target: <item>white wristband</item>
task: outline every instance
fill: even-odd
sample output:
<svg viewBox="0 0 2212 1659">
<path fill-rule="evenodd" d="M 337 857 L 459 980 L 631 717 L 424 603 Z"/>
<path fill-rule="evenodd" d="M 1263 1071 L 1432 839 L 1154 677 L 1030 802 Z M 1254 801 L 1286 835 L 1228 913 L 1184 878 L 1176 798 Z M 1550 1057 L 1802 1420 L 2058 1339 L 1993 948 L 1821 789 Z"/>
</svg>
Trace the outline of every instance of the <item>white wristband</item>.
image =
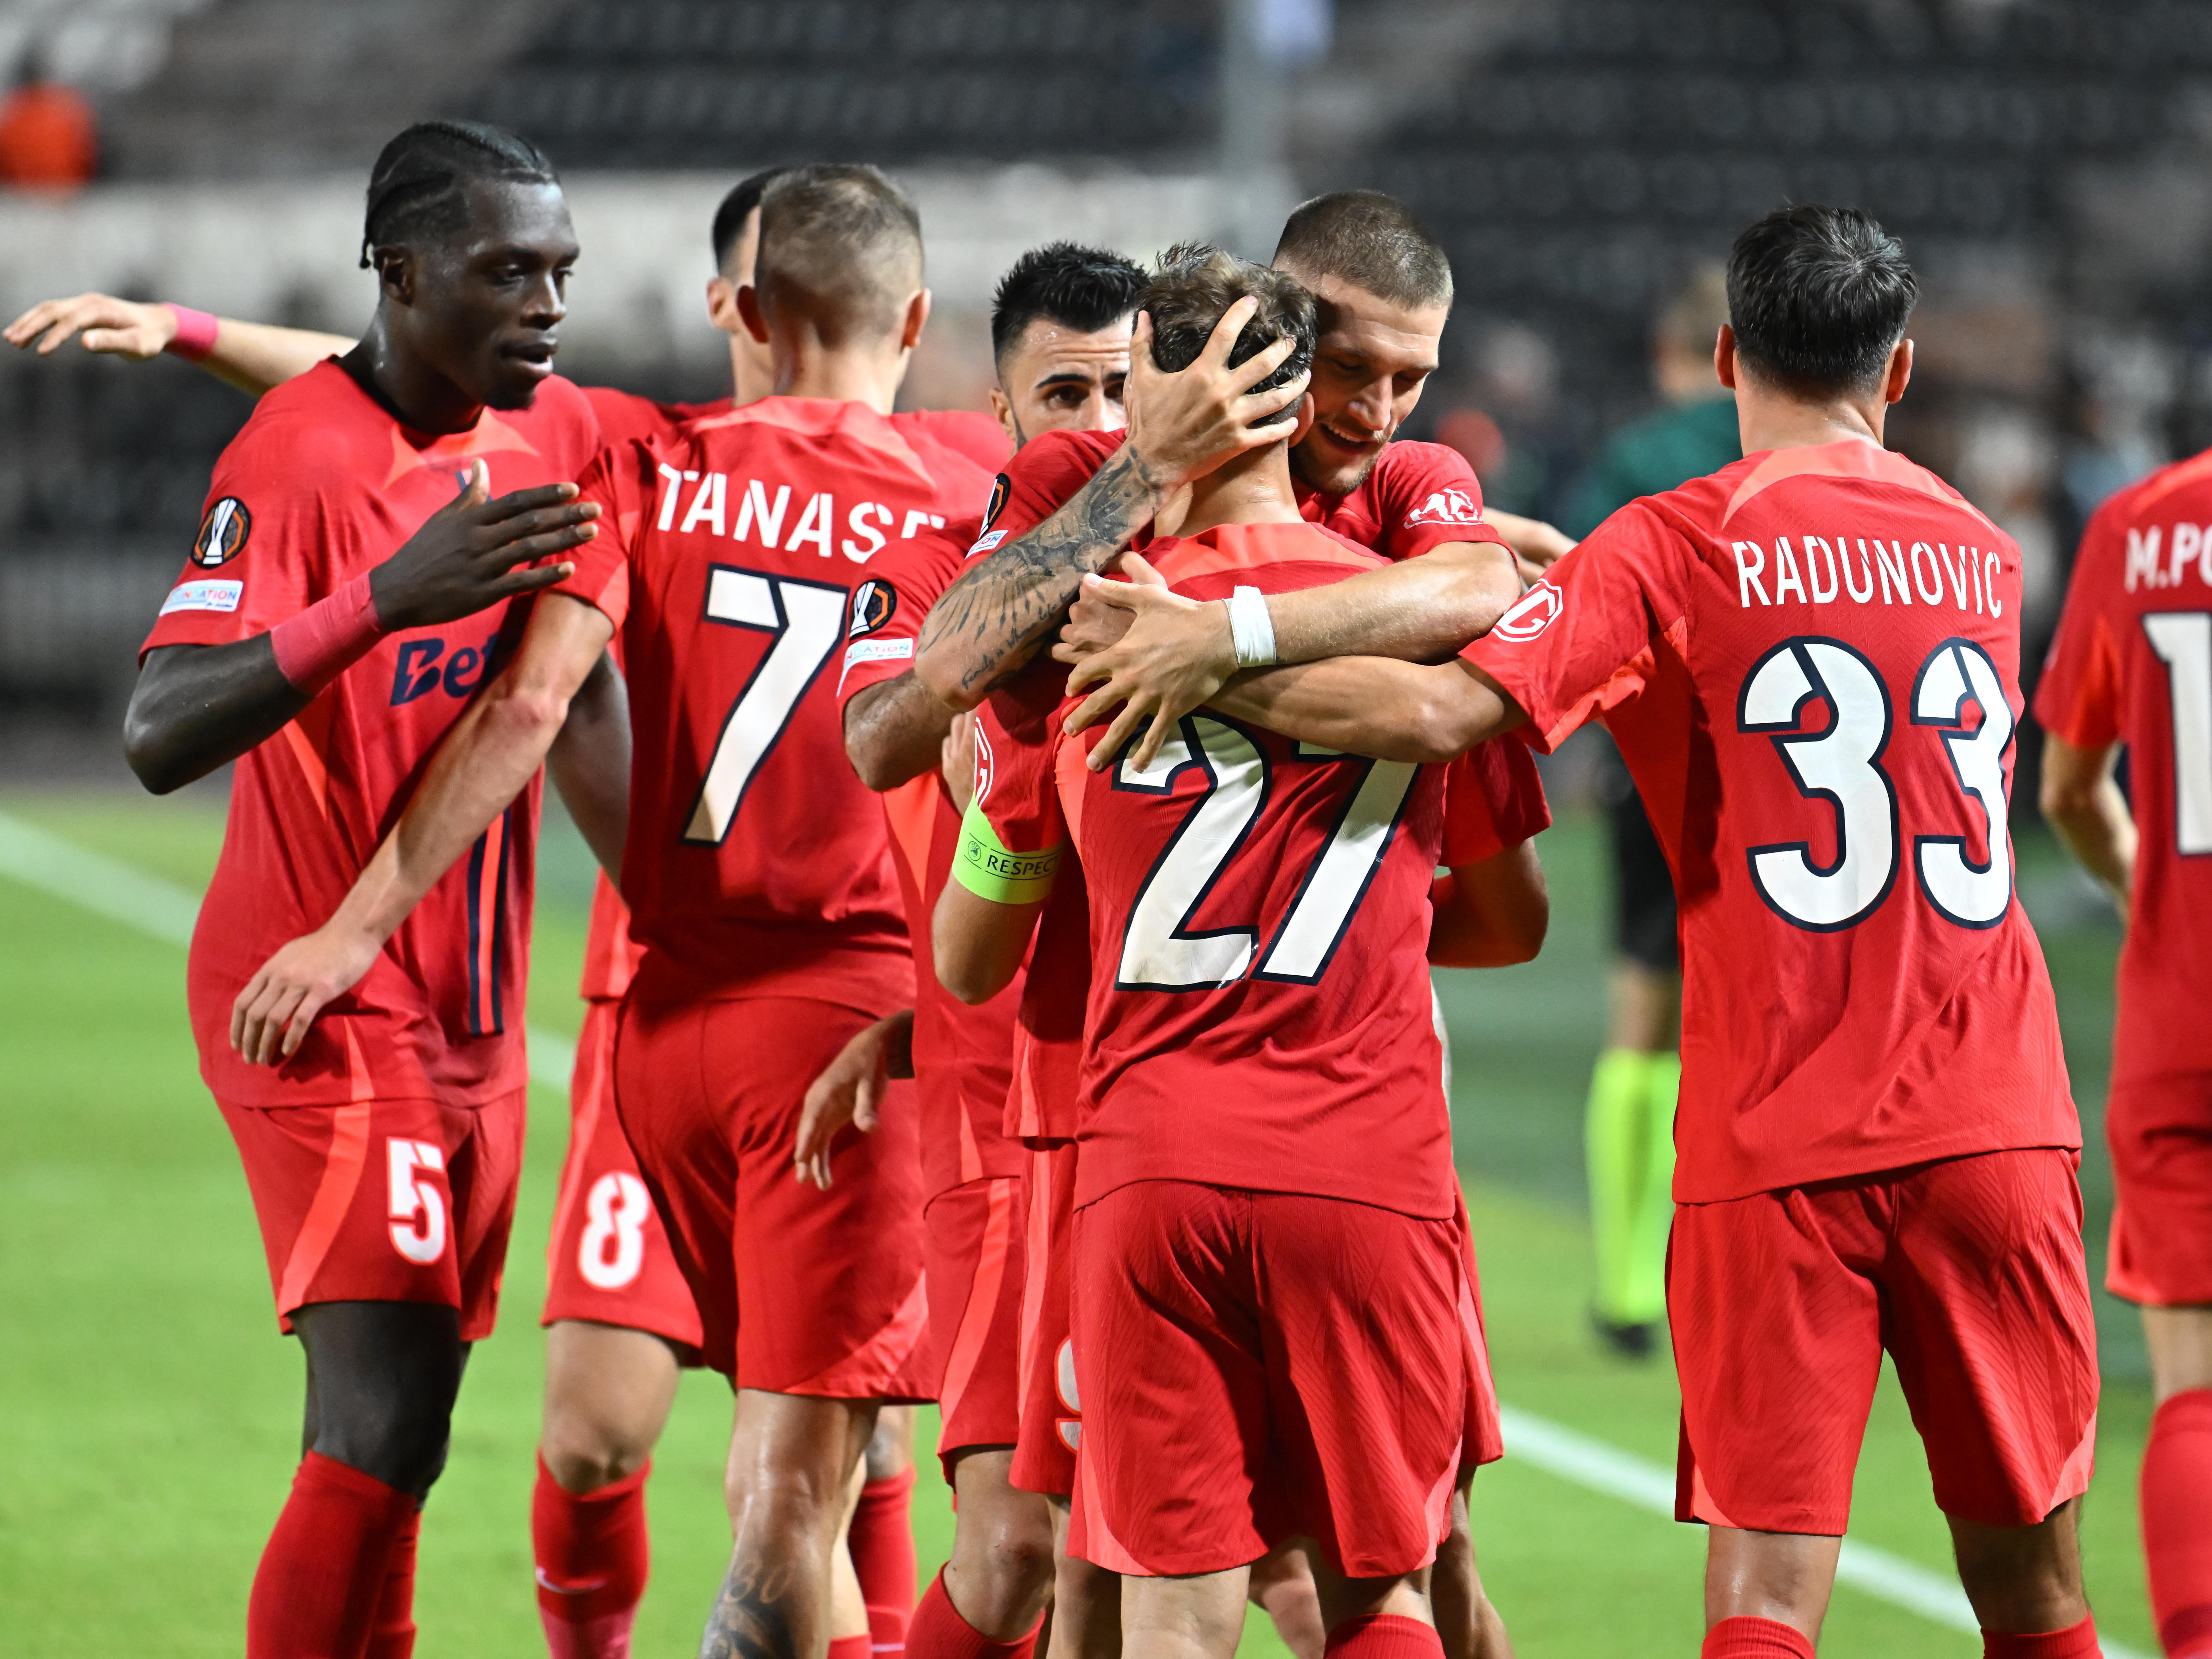
<svg viewBox="0 0 2212 1659">
<path fill-rule="evenodd" d="M 1226 601 L 1237 664 L 1239 668 L 1255 668 L 1275 665 L 1279 660 L 1271 618 L 1265 595 L 1255 586 L 1238 586 Z"/>
</svg>

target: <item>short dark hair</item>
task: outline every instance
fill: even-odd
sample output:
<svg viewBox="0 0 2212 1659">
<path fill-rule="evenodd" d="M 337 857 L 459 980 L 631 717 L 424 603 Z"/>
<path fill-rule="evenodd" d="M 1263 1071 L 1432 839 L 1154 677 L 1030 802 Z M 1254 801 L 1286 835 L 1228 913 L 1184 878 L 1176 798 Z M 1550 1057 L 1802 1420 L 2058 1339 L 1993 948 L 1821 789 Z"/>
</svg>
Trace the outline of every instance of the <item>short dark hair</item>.
<svg viewBox="0 0 2212 1659">
<path fill-rule="evenodd" d="M 861 165 L 827 164 L 793 168 L 772 179 L 764 193 L 753 284 L 765 313 L 788 307 L 809 313 L 826 342 L 834 345 L 856 334 L 880 334 L 899 326 L 901 304 L 923 281 L 923 252 L 919 216 L 911 204 L 878 169 Z"/>
<path fill-rule="evenodd" d="M 991 330 L 994 362 L 1001 365 L 1032 322 L 1044 319 L 1080 332 L 1096 332 L 1131 314 L 1139 304 L 1148 278 L 1140 266 L 1118 253 L 1061 240 L 1023 253 L 1000 280 L 994 295 Z"/>
<path fill-rule="evenodd" d="M 1430 230 L 1403 204 L 1380 191 L 1360 190 L 1328 193 L 1304 202 L 1290 216 L 1271 263 L 1304 278 L 1336 277 L 1392 303 L 1407 307 L 1450 306 L 1455 294 L 1449 259 Z"/>
<path fill-rule="evenodd" d="M 487 124 L 441 119 L 411 125 L 384 146 L 373 169 L 368 191 L 361 264 L 368 269 L 374 248 L 404 245 L 419 239 L 451 236 L 466 223 L 465 197 L 467 184 L 481 178 L 557 185 L 559 180 L 551 161 L 529 140 Z"/>
<path fill-rule="evenodd" d="M 760 206 L 768 186 L 790 169 L 779 167 L 760 170 L 742 179 L 725 195 L 716 210 L 709 234 L 716 271 L 724 273 L 731 251 L 741 236 L 746 219 Z"/>
<path fill-rule="evenodd" d="M 1729 316 L 1740 357 L 1754 374 L 1797 395 L 1820 398 L 1878 386 L 1891 351 L 1903 335 L 1917 296 L 1917 283 L 1899 241 L 1869 216 L 1858 210 L 1802 204 L 1773 210 L 1741 233 L 1731 247 L 1727 277 Z"/>
<path fill-rule="evenodd" d="M 1243 328 L 1227 360 L 1231 366 L 1245 362 L 1286 335 L 1297 342 L 1290 356 L 1254 391 L 1279 386 L 1310 368 L 1316 348 L 1317 329 L 1314 298 L 1302 284 L 1285 272 L 1251 264 L 1209 245 L 1182 243 L 1164 253 L 1143 295 L 1143 307 L 1152 321 L 1152 360 L 1162 371 L 1178 372 L 1194 362 L 1227 310 L 1248 295 L 1259 298 L 1259 307 Z"/>
</svg>

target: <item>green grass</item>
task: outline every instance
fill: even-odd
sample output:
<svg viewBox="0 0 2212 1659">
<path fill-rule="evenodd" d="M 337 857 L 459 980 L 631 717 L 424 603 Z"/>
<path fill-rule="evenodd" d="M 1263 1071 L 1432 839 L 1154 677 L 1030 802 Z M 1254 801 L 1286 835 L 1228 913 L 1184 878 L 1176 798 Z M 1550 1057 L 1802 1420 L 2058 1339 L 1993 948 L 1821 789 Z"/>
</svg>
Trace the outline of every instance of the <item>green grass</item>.
<svg viewBox="0 0 2212 1659">
<path fill-rule="evenodd" d="M 0 1650 L 15 1656 L 236 1654 L 253 1565 L 297 1455 L 298 1353 L 276 1334 L 258 1237 L 233 1147 L 198 1077 L 182 1004 L 183 954 L 23 885 L 0 886 Z M 1593 825 L 1571 816 L 1542 843 L 1556 903 L 1553 937 L 1538 963 L 1502 973 L 1441 976 L 1458 1060 L 1455 1110 L 1480 1251 L 1494 1365 L 1505 1399 L 1663 1465 L 1672 1463 L 1676 1405 L 1670 1369 L 1604 1357 L 1586 1334 L 1590 1266 L 1580 1212 L 1580 1101 L 1601 1031 L 1603 884 Z M 564 1099 L 538 1089 L 501 1332 L 473 1358 L 447 1471 L 428 1511 L 419 1610 L 424 1658 L 534 1659 L 541 1651 L 531 1589 L 526 1518 L 542 1364 L 543 1243 L 566 1131 Z M 1476 1483 L 1476 1528 L 1485 1577 L 1528 1659 L 1695 1651 L 1703 1536 L 1508 1459 Z M 718 1378 L 687 1377 L 652 1483 L 655 1575 L 637 1631 L 640 1656 L 691 1652 L 727 1550 L 719 1484 L 729 1396 Z M 2084 902 L 2046 842 L 2023 838 L 2021 887 L 2044 927 L 2092 1149 L 2083 1168 L 2098 1269 L 2111 1183 L 2098 1138 L 2117 929 Z M 2148 1414 L 2139 1343 L 2125 1309 L 2100 1304 L 2108 1364 L 2100 1475 L 2087 1506 L 2084 1548 L 2101 1627 L 2140 1649 L 2153 1649 L 2133 1529 L 2133 1480 Z M 17 793 L 0 806 L 89 848 L 191 886 L 204 882 L 220 840 L 219 804 Z M 1947 1546 L 1902 1400 L 1887 1382 L 1867 1434 L 1853 1528 L 1869 1541 L 1941 1570 Z M 550 1029 L 574 1031 L 589 866 L 573 836 L 550 824 L 530 1013 Z M 1970 1656 L 1970 1638 L 1840 1589 L 1823 1649 L 1832 1654 Z M 915 1524 L 927 1575 L 945 1557 L 952 1527 L 924 1418 Z M 1247 1649 L 1282 1654 L 1261 1620 Z"/>
</svg>

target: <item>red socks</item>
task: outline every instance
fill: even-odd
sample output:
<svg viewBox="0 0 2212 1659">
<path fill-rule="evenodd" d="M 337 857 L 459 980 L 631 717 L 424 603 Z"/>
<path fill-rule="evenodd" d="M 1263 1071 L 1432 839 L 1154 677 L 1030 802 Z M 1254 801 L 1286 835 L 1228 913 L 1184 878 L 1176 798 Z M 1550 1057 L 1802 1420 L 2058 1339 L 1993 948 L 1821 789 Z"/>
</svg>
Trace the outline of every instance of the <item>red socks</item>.
<svg viewBox="0 0 2212 1659">
<path fill-rule="evenodd" d="M 2092 1615 L 2064 1631 L 2045 1633 L 2018 1635 L 1983 1632 L 1984 1659 L 2098 1659 L 2100 1651 Z"/>
<path fill-rule="evenodd" d="M 908 1645 L 909 1624 L 916 1601 L 918 1567 L 908 1508 L 916 1470 L 910 1465 L 898 1474 L 865 1483 L 848 1530 L 848 1548 L 869 1618 L 873 1653 L 897 1659 Z"/>
<path fill-rule="evenodd" d="M 411 1659 L 416 1632 L 412 1610 L 421 1511 L 418 1507 L 394 1537 L 387 1558 L 385 1578 L 363 1659 Z"/>
<path fill-rule="evenodd" d="M 2150 1596 L 2162 1646 L 2177 1659 L 2196 1659 L 2212 1653 L 2212 1389 L 2193 1389 L 2173 1395 L 2159 1407 L 2154 1415 L 2142 1470 L 2140 1509 Z"/>
<path fill-rule="evenodd" d="M 1723 1620 L 1709 1629 L 1701 1649 L 1701 1659 L 1814 1659 L 1814 1647 L 1809 1638 L 1786 1623 L 1747 1616 L 1737 1616 Z"/>
<path fill-rule="evenodd" d="M 1439 1634 L 1433 1627 L 1415 1619 L 1399 1615 L 1378 1614 L 1346 1619 L 1327 1634 L 1325 1659 L 1442 1659 L 1443 1650 Z"/>
<path fill-rule="evenodd" d="M 298 1467 L 289 1497 L 274 1528 L 255 1576 L 247 1613 L 246 1659 L 353 1659 L 368 1650 L 371 1631 L 382 1624 L 395 1544 L 404 1532 L 410 1534 L 420 1510 L 416 1497 L 311 1450 Z M 408 1598 L 411 1605 L 411 1571 L 407 1574 Z M 410 1612 L 405 1617 L 411 1646 Z M 379 1650 L 396 1655 L 405 1649 Z"/>
<path fill-rule="evenodd" d="M 994 1643 L 969 1624 L 956 1609 L 945 1589 L 941 1571 L 923 1595 L 912 1617 L 905 1637 L 908 1659 L 1031 1659 L 1037 1632 L 1034 1629 L 1013 1643 Z"/>
<path fill-rule="evenodd" d="M 644 1489 L 650 1466 L 623 1481 L 583 1494 L 568 1493 L 555 1481 L 540 1456 L 532 1510 L 532 1528 L 540 1616 L 552 1659 L 627 1659 L 636 1609 L 647 1582 L 649 1548 Z"/>
</svg>

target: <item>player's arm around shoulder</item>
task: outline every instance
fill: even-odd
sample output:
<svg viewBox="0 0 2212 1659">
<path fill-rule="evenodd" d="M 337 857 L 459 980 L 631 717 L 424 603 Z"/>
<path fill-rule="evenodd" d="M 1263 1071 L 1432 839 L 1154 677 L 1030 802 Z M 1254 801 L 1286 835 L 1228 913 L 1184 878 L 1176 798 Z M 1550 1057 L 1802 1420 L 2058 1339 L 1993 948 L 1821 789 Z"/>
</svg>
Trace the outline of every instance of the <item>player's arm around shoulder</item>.
<svg viewBox="0 0 2212 1659">
<path fill-rule="evenodd" d="M 1534 839 L 1551 824 L 1551 812 L 1532 757 L 1524 744 L 1509 738 L 1479 744 L 1447 771 L 1443 836 L 1438 856 L 1448 872 L 1432 883 L 1430 960 L 1437 965 L 1468 968 L 1500 966 L 1531 960 L 1541 948 L 1549 924 L 1548 891 Z"/>
<path fill-rule="evenodd" d="M 39 356 L 49 356 L 76 336 L 86 350 L 143 362 L 167 352 L 192 362 L 216 378 L 256 398 L 332 356 L 346 354 L 357 343 L 346 337 L 219 318 L 168 303 L 136 303 L 95 292 L 39 302 L 15 319 L 0 337 L 21 349 L 34 346 Z"/>
<path fill-rule="evenodd" d="M 249 1063 L 276 1065 L 295 1054 L 324 1006 L 358 982 L 416 903 L 526 786 L 564 727 L 571 700 L 599 665 L 613 631 L 613 620 L 593 604 L 565 593 L 552 593 L 538 600 L 514 661 L 477 695 L 446 736 L 411 799 L 332 917 L 316 932 L 283 945 L 250 980 L 234 1003 L 231 1044 Z"/>
</svg>

